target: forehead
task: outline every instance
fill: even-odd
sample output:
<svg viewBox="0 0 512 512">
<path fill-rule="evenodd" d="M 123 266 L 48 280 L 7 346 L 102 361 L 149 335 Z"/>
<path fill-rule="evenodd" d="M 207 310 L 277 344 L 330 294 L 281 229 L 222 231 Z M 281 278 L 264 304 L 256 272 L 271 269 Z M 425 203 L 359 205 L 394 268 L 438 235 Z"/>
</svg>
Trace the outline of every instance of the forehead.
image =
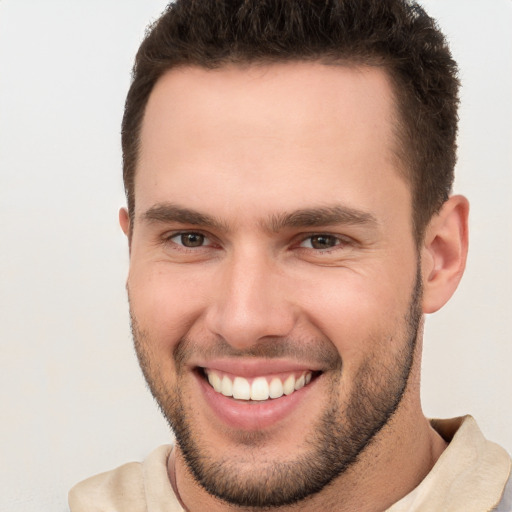
<svg viewBox="0 0 512 512">
<path fill-rule="evenodd" d="M 325 65 L 320 63 L 297 62 L 263 65 L 227 66 L 214 70 L 192 67 L 174 68 L 160 78 L 150 96 L 142 125 L 139 161 L 135 183 L 136 210 L 151 206 L 148 202 L 166 201 L 173 186 L 179 186 L 186 198 L 203 195 L 206 189 L 221 196 L 228 189 L 239 196 L 251 190 L 265 194 L 265 199 L 288 209 L 296 207 L 293 201 L 307 201 L 307 196 L 326 195 L 330 180 L 352 191 L 352 200 L 357 202 L 357 191 L 369 201 L 377 181 L 389 187 L 398 177 L 394 147 L 395 139 L 393 130 L 395 115 L 392 87 L 386 73 L 382 69 L 364 66 Z"/>
</svg>

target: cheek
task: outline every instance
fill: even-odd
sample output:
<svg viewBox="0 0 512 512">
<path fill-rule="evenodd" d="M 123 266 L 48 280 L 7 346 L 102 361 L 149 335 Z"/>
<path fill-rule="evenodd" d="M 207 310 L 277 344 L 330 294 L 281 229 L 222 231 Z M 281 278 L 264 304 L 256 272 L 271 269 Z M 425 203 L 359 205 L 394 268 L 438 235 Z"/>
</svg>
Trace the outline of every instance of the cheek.
<svg viewBox="0 0 512 512">
<path fill-rule="evenodd" d="M 346 365 L 358 365 L 366 355 L 387 346 L 391 353 L 401 344 L 411 295 L 412 285 L 410 280 L 399 285 L 381 273 L 364 275 L 349 271 L 337 278 L 324 281 L 321 286 L 317 280 L 314 287 L 312 282 L 306 287 L 310 290 L 304 311 L 308 316 L 308 322 L 312 324 L 335 345 Z"/>
<path fill-rule="evenodd" d="M 178 343 L 181 338 L 186 335 L 204 309 L 204 288 L 200 287 L 203 281 L 201 277 L 178 271 L 171 272 L 165 264 L 160 268 L 156 267 L 149 271 L 139 271 L 136 267 L 131 270 L 128 281 L 128 287 L 132 314 L 136 319 L 140 329 L 148 333 L 155 350 L 164 349 L 166 350 Z"/>
</svg>

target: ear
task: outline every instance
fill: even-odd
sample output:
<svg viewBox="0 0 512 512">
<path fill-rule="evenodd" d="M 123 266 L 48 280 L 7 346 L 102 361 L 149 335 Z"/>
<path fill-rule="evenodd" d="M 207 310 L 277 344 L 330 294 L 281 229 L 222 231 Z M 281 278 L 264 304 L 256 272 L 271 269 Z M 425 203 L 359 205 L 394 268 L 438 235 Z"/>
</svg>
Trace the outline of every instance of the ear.
<svg viewBox="0 0 512 512">
<path fill-rule="evenodd" d="M 455 291 L 459 283 L 465 268 L 468 248 L 468 225 L 469 203 L 465 197 L 458 195 L 449 198 L 444 204 L 440 212 L 433 217 L 426 230 L 422 248 L 422 255 L 423 298 L 422 303 L 424 313 L 432 313 L 438 310 L 448 301 Z"/>
<path fill-rule="evenodd" d="M 119 223 L 123 232 L 128 237 L 129 245 L 131 241 L 130 219 L 129 214 L 127 208 L 122 207 L 119 211 Z"/>
</svg>

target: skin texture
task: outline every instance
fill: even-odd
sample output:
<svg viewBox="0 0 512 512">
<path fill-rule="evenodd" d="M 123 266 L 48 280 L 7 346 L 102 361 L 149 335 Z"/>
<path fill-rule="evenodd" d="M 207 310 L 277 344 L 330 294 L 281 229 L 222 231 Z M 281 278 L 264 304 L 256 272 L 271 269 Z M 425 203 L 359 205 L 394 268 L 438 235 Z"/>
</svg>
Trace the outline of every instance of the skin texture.
<svg viewBox="0 0 512 512">
<path fill-rule="evenodd" d="M 393 136 L 393 95 L 384 70 L 300 63 L 248 67 L 225 67 L 215 71 L 192 68 L 173 69 L 160 79 L 150 97 L 142 128 L 140 157 L 135 184 L 136 209 L 130 242 L 131 260 L 128 283 L 134 338 L 142 369 L 158 402 L 177 434 L 175 477 L 181 498 L 190 510 L 230 510 L 235 502 L 244 510 L 265 505 L 286 509 L 301 510 L 383 510 L 413 489 L 432 467 L 445 446 L 422 414 L 419 396 L 422 313 L 434 312 L 450 298 L 463 272 L 467 246 L 467 201 L 454 195 L 429 225 L 421 248 L 413 240 L 411 192 L 398 171 Z M 225 421 L 215 412 L 199 370 L 220 361 L 235 375 L 249 370 L 266 376 L 268 363 L 315 370 L 317 376 L 285 415 L 268 424 L 255 411 L 253 425 L 241 427 Z M 120 219 L 124 232 L 130 234 L 129 215 L 122 209 Z"/>
</svg>

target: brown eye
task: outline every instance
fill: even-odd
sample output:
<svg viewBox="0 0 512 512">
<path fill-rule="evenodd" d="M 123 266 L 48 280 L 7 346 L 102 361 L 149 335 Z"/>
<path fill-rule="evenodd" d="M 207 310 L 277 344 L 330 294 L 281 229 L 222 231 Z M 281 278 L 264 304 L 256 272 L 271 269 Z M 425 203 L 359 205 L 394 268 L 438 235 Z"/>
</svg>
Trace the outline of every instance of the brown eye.
<svg viewBox="0 0 512 512">
<path fill-rule="evenodd" d="M 173 241 L 173 242 L 179 245 L 189 248 L 193 248 L 200 247 L 205 245 L 206 237 L 200 233 L 188 232 L 186 233 L 182 233 L 175 235 L 169 239 Z"/>
<path fill-rule="evenodd" d="M 318 250 L 327 249 L 334 247 L 340 244 L 340 240 L 336 236 L 325 234 L 320 234 L 316 235 L 313 235 L 309 237 L 302 242 L 301 246 Z"/>
<path fill-rule="evenodd" d="M 189 247 L 198 247 L 203 245 L 205 237 L 201 234 L 197 233 L 186 233 L 181 235 L 181 242 L 184 246 Z"/>
</svg>

